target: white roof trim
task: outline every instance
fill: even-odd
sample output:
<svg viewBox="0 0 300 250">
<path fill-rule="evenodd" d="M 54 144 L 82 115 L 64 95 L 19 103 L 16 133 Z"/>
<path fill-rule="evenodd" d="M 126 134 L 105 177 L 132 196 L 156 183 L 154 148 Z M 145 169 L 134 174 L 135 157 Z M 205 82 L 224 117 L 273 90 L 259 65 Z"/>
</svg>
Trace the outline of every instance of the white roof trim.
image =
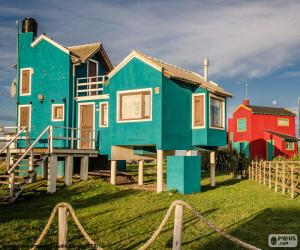
<svg viewBox="0 0 300 250">
<path fill-rule="evenodd" d="M 110 78 L 114 75 L 121 69 L 129 62 L 134 58 L 137 58 L 154 68 L 159 71 L 162 71 L 162 67 L 154 63 L 150 60 L 143 56 L 137 52 L 136 51 L 132 51 L 129 55 L 118 64 L 108 75 L 109 79 Z"/>
<path fill-rule="evenodd" d="M 37 44 L 43 40 L 45 40 L 49 43 L 66 53 L 69 54 L 69 50 L 56 42 L 45 35 L 43 34 L 39 36 L 35 41 L 31 43 L 31 47 L 35 47 Z"/>
</svg>

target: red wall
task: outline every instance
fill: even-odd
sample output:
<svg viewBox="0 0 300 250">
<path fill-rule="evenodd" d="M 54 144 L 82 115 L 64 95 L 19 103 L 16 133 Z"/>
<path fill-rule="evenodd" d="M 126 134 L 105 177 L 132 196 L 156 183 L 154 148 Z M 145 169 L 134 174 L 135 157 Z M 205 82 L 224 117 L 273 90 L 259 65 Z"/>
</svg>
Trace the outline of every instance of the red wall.
<svg viewBox="0 0 300 250">
<path fill-rule="evenodd" d="M 280 137 L 270 134 L 264 130 L 269 130 L 287 135 L 296 136 L 295 117 L 281 116 L 268 115 L 254 114 L 242 106 L 239 107 L 237 111 L 233 114 L 233 118 L 229 119 L 228 126 L 228 131 L 234 133 L 234 142 L 246 141 L 250 142 L 250 155 L 252 159 L 257 158 L 262 159 L 260 158 L 267 159 L 267 140 L 274 140 L 274 156 L 283 155 L 291 157 L 298 152 L 298 147 L 296 142 L 294 145 L 294 150 L 286 150 L 286 144 Z M 237 118 L 247 118 L 247 132 L 237 132 Z M 277 126 L 277 118 L 284 118 L 289 119 L 289 127 L 281 127 Z"/>
</svg>

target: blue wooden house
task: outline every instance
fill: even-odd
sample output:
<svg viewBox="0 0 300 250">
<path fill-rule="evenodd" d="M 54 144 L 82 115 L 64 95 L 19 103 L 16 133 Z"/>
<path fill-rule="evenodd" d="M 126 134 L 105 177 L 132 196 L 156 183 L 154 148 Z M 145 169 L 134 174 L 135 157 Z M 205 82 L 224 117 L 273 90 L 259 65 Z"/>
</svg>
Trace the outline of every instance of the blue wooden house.
<svg viewBox="0 0 300 250">
<path fill-rule="evenodd" d="M 6 146 L 0 150 L 0 154 L 5 154 L 7 161 L 7 174 L 0 176 L 0 184 L 8 186 L 8 195 L 2 197 L 4 201 L 11 202 L 21 193 L 27 183 L 34 181 L 37 172 L 48 178 L 48 192 L 56 192 L 56 176 L 64 176 L 67 186 L 72 183 L 75 161 L 79 159 L 81 179 L 87 179 L 89 164 L 93 159 L 101 165 L 97 159 L 105 157 L 111 161 L 111 181 L 114 185 L 118 162 L 128 160 L 139 160 L 139 184 L 142 184 L 143 160 L 150 159 L 157 159 L 157 191 L 162 191 L 163 178 L 162 171 L 163 159 L 169 155 L 175 155 L 176 150 L 184 150 L 188 156 L 201 149 L 212 150 L 219 146 L 226 146 L 226 99 L 232 95 L 207 78 L 208 60 L 204 65 L 204 77 L 196 73 L 168 64 L 135 51 L 129 54 L 118 66 L 114 68 L 101 43 L 97 43 L 66 47 L 44 34 L 37 36 L 37 24 L 34 19 L 26 18 L 22 23 L 22 31 L 18 36 L 18 53 L 16 89 L 17 119 L 16 132 L 1 131 L 11 136 Z M 214 161 L 212 156 L 212 166 Z"/>
</svg>

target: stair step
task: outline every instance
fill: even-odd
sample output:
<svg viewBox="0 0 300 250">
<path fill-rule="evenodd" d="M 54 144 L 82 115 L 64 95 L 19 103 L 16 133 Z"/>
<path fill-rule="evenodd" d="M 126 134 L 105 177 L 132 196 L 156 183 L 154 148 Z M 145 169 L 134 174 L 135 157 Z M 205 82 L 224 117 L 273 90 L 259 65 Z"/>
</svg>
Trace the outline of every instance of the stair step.
<svg viewBox="0 0 300 250">
<path fill-rule="evenodd" d="M 9 195 L 5 196 L 0 196 L 0 201 L 5 201 L 3 202 L 8 201 L 11 199 L 11 196 Z"/>
<path fill-rule="evenodd" d="M 0 175 L 0 178 L 8 178 L 11 176 L 9 175 Z M 13 177 L 16 179 L 25 178 L 23 176 L 17 176 Z"/>
<path fill-rule="evenodd" d="M 26 184 L 23 180 L 22 182 L 14 182 L 14 185 L 18 185 L 18 186 Z M 11 183 L 8 181 L 0 181 L 0 184 L 5 184 L 9 185 Z"/>
<path fill-rule="evenodd" d="M 21 170 L 14 170 L 14 172 L 21 173 L 31 173 L 35 171 L 33 170 L 23 169 Z"/>
</svg>

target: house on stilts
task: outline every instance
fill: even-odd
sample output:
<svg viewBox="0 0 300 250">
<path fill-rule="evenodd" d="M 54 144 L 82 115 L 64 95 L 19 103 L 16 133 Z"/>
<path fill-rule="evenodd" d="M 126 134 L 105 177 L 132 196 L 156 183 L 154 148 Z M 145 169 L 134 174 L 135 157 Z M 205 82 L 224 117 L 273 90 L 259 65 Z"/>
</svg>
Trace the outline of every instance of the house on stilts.
<svg viewBox="0 0 300 250">
<path fill-rule="evenodd" d="M 7 166 L 6 173 L 0 176 L 0 188 L 7 191 L 1 193 L 0 198 L 3 202 L 11 203 L 18 197 L 28 183 L 35 181 L 37 174 L 48 179 L 48 193 L 56 192 L 56 177 L 64 177 L 66 185 L 71 185 L 73 173 L 78 172 L 82 181 L 87 179 L 89 170 L 104 167 L 109 164 L 111 171 L 111 183 L 115 185 L 117 169 L 127 160 L 139 160 L 139 184 L 142 184 L 143 160 L 157 159 L 157 192 L 163 191 L 163 160 L 168 156 L 174 158 L 169 161 L 178 162 L 174 156 L 184 160 L 178 164 L 184 167 L 180 174 L 197 177 L 188 166 L 194 162 L 189 160 L 200 150 L 211 150 L 211 169 L 212 185 L 214 185 L 214 150 L 220 146 L 225 146 L 227 142 L 226 107 L 226 99 L 232 96 L 217 84 L 207 79 L 208 59 L 204 64 L 204 77 L 194 72 L 183 69 L 134 51 L 127 56 L 119 65 L 114 68 L 101 43 L 97 43 L 66 47 L 61 45 L 45 34 L 37 36 L 37 22 L 31 18 L 25 18 L 22 23 L 22 31 L 18 36 L 18 54 L 16 88 L 17 120 L 15 129 L 2 127 L 1 133 L 10 139 L 0 151 L 0 155 L 6 158 Z M 178 177 L 177 170 L 170 167 L 170 182 Z M 177 150 L 183 150 L 188 157 L 177 156 Z M 195 162 L 200 158 L 194 157 Z"/>
</svg>

